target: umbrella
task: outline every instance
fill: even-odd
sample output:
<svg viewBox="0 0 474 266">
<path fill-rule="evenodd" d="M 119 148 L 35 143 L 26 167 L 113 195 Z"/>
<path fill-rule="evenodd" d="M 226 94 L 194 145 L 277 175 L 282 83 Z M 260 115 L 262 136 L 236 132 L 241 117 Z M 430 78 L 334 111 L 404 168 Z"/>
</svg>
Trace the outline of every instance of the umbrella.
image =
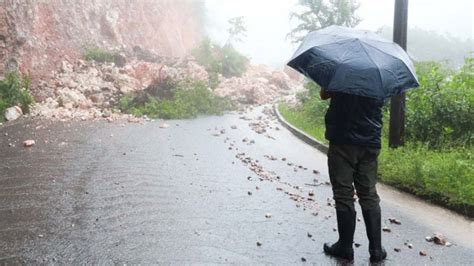
<svg viewBox="0 0 474 266">
<path fill-rule="evenodd" d="M 405 91 L 411 88 L 419 86 L 413 64 L 404 50 L 398 45 L 379 36 L 375 33 L 338 26 L 332 26 L 309 33 L 293 56 L 288 65 L 311 79 L 330 92 L 340 92 L 374 98 L 383 99 Z"/>
</svg>

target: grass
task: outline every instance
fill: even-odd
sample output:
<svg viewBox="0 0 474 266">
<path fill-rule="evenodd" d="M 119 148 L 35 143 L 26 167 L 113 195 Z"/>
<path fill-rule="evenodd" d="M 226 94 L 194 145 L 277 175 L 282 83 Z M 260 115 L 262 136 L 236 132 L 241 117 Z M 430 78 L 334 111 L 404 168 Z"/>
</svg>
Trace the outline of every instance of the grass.
<svg viewBox="0 0 474 266">
<path fill-rule="evenodd" d="M 383 146 L 379 160 L 379 176 L 382 182 L 442 204 L 472 216 L 474 207 L 474 149 L 470 147 L 462 147 L 431 149 L 425 145 L 408 142 L 405 147 L 394 149 L 388 148 L 386 133 L 384 133 Z M 304 108 L 291 108 L 284 104 L 280 104 L 279 111 L 287 121 L 317 139 L 327 143 L 324 137 L 325 126 L 322 119 L 324 114 L 320 114 L 321 119 L 315 118 Z"/>
<path fill-rule="evenodd" d="M 234 109 L 231 101 L 226 98 L 217 97 L 208 89 L 206 85 L 200 82 L 185 82 L 183 83 L 177 83 L 165 97 L 154 95 L 146 91 L 139 94 L 130 94 L 123 96 L 119 103 L 119 107 L 123 112 L 132 114 L 136 116 L 142 116 L 146 115 L 151 118 L 174 119 L 182 119 L 193 118 L 199 115 L 221 115 L 224 111 Z"/>
<path fill-rule="evenodd" d="M 31 104 L 33 103 L 33 98 L 29 94 L 28 90 L 30 83 L 29 77 L 23 77 L 15 73 L 11 73 L 7 74 L 5 79 L 0 81 L 0 122 L 5 121 L 4 114 L 5 110 L 10 107 L 17 105 L 22 109 L 23 113 L 29 113 Z"/>
<path fill-rule="evenodd" d="M 290 123 L 295 126 L 299 129 L 307 133 L 318 140 L 325 144 L 329 144 L 328 143 L 324 136 L 325 132 L 324 121 L 312 118 L 312 116 L 307 116 L 304 111 L 300 110 L 296 111 L 292 109 L 285 104 L 279 104 L 279 110 L 282 116 Z"/>
</svg>

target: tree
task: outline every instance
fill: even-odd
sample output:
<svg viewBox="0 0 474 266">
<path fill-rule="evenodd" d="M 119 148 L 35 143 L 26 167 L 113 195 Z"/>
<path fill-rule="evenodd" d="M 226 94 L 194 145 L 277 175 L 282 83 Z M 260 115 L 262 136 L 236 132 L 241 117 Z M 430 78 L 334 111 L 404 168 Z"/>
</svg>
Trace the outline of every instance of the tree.
<svg viewBox="0 0 474 266">
<path fill-rule="evenodd" d="M 247 29 L 245 25 L 244 17 L 240 16 L 241 17 L 237 17 L 229 19 L 228 22 L 231 25 L 228 29 L 229 37 L 227 41 L 228 45 L 234 42 L 241 42 L 242 38 L 246 36 Z"/>
<path fill-rule="evenodd" d="M 292 12 L 290 14 L 290 20 L 297 19 L 299 23 L 286 37 L 291 39 L 291 41 L 296 43 L 303 40 L 307 33 L 332 25 L 339 25 L 349 27 L 354 27 L 359 24 L 361 20 L 355 13 L 360 6 L 357 0 L 299 0 L 298 6 L 302 8 L 300 11 Z"/>
</svg>

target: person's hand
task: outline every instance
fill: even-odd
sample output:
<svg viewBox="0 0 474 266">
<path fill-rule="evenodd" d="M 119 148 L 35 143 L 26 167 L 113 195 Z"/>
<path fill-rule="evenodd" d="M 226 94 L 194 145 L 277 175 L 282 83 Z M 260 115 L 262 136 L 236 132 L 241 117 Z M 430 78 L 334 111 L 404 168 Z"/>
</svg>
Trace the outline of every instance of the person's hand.
<svg viewBox="0 0 474 266">
<path fill-rule="evenodd" d="M 322 100 L 326 100 L 330 98 L 331 98 L 331 94 L 324 89 L 325 88 L 321 88 L 320 92 L 320 96 Z"/>
</svg>

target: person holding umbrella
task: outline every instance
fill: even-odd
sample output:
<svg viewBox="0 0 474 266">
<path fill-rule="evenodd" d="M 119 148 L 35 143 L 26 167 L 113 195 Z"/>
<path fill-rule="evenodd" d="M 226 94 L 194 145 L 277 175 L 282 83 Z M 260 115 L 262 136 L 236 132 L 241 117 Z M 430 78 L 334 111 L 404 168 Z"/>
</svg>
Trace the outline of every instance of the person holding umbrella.
<svg viewBox="0 0 474 266">
<path fill-rule="evenodd" d="M 373 33 L 337 26 L 331 26 L 321 30 L 310 33 L 302 43 L 288 65 L 318 83 L 322 87 L 320 95 L 323 100 L 331 99 L 325 118 L 326 129 L 325 136 L 329 141 L 328 162 L 329 175 L 336 207 L 339 240 L 333 244 L 326 243 L 323 248 L 325 253 L 335 257 L 353 261 L 354 257 L 353 241 L 356 224 L 356 211 L 354 205 L 355 198 L 358 197 L 365 223 L 369 244 L 370 262 L 380 262 L 388 256 L 382 245 L 382 236 L 380 199 L 376 190 L 377 174 L 377 159 L 380 152 L 383 113 L 382 109 L 386 98 L 419 85 L 415 73 L 413 65 L 404 50 L 396 44 L 386 40 Z"/>
</svg>

